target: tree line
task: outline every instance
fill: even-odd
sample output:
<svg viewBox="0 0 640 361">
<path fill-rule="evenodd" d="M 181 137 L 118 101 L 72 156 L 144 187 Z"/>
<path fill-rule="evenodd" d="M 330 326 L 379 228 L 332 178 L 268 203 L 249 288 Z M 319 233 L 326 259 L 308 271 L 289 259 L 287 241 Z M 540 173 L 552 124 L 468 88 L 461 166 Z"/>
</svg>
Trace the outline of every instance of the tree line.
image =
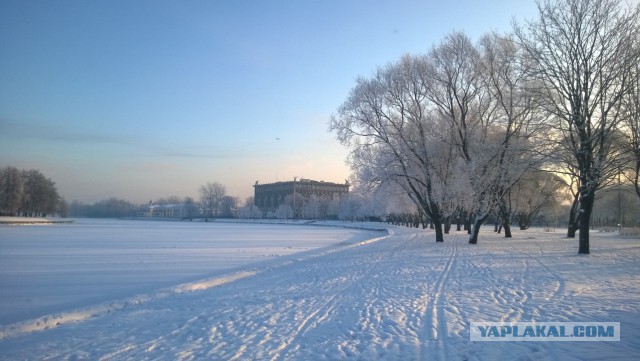
<svg viewBox="0 0 640 361">
<path fill-rule="evenodd" d="M 589 253 L 589 229 L 598 190 L 610 184 L 621 173 L 634 183 L 637 192 L 640 164 L 640 148 L 638 144 L 640 64 L 640 5 L 632 7 L 619 0 L 543 0 L 538 3 L 538 18 L 521 25 L 515 24 L 511 34 L 487 33 L 476 44 L 463 32 L 452 32 L 425 54 L 409 55 L 378 69 L 372 76 L 358 78 L 348 97 L 331 118 L 329 126 L 340 142 L 351 149 L 348 161 L 358 182 L 375 187 L 390 185 L 408 197 L 434 225 L 437 243 L 444 241 L 444 227 L 452 217 L 471 217 L 469 243 L 476 244 L 480 227 L 492 214 L 500 219 L 507 233 L 513 217 L 513 200 L 517 193 L 531 192 L 524 183 L 533 179 L 545 180 L 532 191 L 563 184 L 573 194 L 569 237 L 579 230 L 579 253 Z"/>
<path fill-rule="evenodd" d="M 387 183 L 375 188 L 369 188 L 363 183 L 358 183 L 346 198 L 310 195 L 306 197 L 298 193 L 295 203 L 290 195 L 277 210 L 266 213 L 256 207 L 252 196 L 241 202 L 235 197 L 227 195 L 225 186 L 216 182 L 208 182 L 200 188 L 200 199 L 172 196 L 156 199 L 141 205 L 113 197 L 90 204 L 74 201 L 69 205 L 56 194 L 48 199 L 59 199 L 58 206 L 38 207 L 50 210 L 45 213 L 38 211 L 30 211 L 20 202 L 11 210 L 11 200 L 22 199 L 16 195 L 24 194 L 25 187 L 10 186 L 19 174 L 23 181 L 29 177 L 49 186 L 52 191 L 56 185 L 38 171 L 20 171 L 13 167 L 0 169 L 2 196 L 1 215 L 21 215 L 44 216 L 55 212 L 62 216 L 100 218 L 127 218 L 144 216 L 150 207 L 182 207 L 181 217 L 189 219 L 200 217 L 209 218 L 219 217 L 223 218 L 270 219 L 338 219 L 346 221 L 386 221 L 393 224 L 428 228 L 435 228 L 432 220 L 416 210 L 415 204 L 402 192 Z M 566 192 L 562 191 L 564 183 L 557 177 L 547 172 L 525 174 L 511 189 L 506 199 L 507 208 L 514 223 L 523 231 L 533 224 L 554 228 L 569 211 L 562 203 L 566 198 Z M 633 214 L 640 214 L 640 198 L 633 199 L 634 190 L 630 185 L 618 184 L 604 187 L 599 194 L 599 208 L 594 213 L 594 226 L 613 227 L 622 222 L 633 221 Z M 445 235 L 455 226 L 457 230 L 470 230 L 472 218 L 458 212 L 445 218 L 443 226 Z M 495 211 L 488 219 L 496 224 L 496 232 L 503 226 L 503 221 Z"/>
<path fill-rule="evenodd" d="M 113 197 L 90 204 L 74 201 L 69 206 L 69 215 L 76 217 L 107 218 L 125 218 L 143 216 L 150 216 L 149 209 L 156 207 L 181 207 L 181 218 L 209 218 L 220 217 L 227 218 L 236 216 L 236 209 L 238 205 L 237 197 L 227 195 L 225 186 L 217 182 L 208 182 L 199 188 L 200 197 L 199 201 L 190 196 L 184 197 L 173 196 L 157 198 L 144 204 L 135 204 L 126 200 Z M 167 212 L 159 212 L 160 216 Z"/>
<path fill-rule="evenodd" d="M 66 203 L 59 195 L 54 182 L 45 176 L 38 170 L 20 170 L 14 167 L 10 166 L 0 169 L 0 215 L 11 216 L 38 217 L 45 217 L 50 214 L 55 213 L 66 213 Z"/>
</svg>

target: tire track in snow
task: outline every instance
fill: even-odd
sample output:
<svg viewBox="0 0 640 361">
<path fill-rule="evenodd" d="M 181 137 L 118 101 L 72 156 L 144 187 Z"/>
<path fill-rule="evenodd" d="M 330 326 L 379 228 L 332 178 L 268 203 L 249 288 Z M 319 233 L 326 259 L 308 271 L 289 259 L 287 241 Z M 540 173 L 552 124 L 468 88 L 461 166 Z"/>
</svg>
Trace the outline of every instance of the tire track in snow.
<svg viewBox="0 0 640 361">
<path fill-rule="evenodd" d="M 531 321 L 535 321 L 534 317 L 540 317 L 543 306 L 538 302 L 533 302 L 539 306 L 528 306 L 535 297 L 544 297 L 546 302 L 552 299 L 559 300 L 564 299 L 565 280 L 545 264 L 539 259 L 543 254 L 542 247 L 533 239 L 531 240 L 536 249 L 537 253 L 523 252 L 514 248 L 514 252 L 518 251 L 524 253 L 528 258 L 523 260 L 524 268 L 518 287 L 511 291 L 514 293 L 522 294 L 519 302 L 520 306 L 510 304 L 518 309 L 518 317 L 514 320 L 505 319 L 501 320 L 514 322 L 521 321 L 521 316 L 530 310 Z M 539 272 L 534 272 L 536 276 L 534 281 L 531 275 L 532 263 L 540 266 L 549 274 L 555 284 L 549 288 L 543 281 Z M 532 290 L 526 286 L 537 285 L 536 289 Z"/>
<path fill-rule="evenodd" d="M 294 332 L 274 350 L 271 360 L 274 361 L 286 357 L 292 347 L 296 342 L 305 332 L 308 329 L 314 324 L 318 324 L 329 315 L 340 299 L 339 293 L 329 298 L 329 300 L 325 302 L 319 307 L 308 314 L 296 328 Z M 351 287 L 346 287 L 344 291 L 345 291 Z"/>
<path fill-rule="evenodd" d="M 512 245 L 513 254 L 521 256 L 514 257 L 507 253 L 490 253 L 482 257 L 487 263 L 480 265 L 473 259 L 465 259 L 465 268 L 491 286 L 488 290 L 490 301 L 483 305 L 487 308 L 472 310 L 477 314 L 470 320 L 467 314 L 463 318 L 468 325 L 470 321 L 502 322 L 500 323 L 527 322 L 545 320 L 542 315 L 546 303 L 537 300 L 541 295 L 547 299 L 560 297 L 562 290 L 562 279 L 537 258 L 541 255 L 541 248 L 534 242 L 536 248 L 534 253 L 523 251 L 523 247 L 530 246 L 520 243 Z M 484 348 L 484 356 L 488 359 L 498 359 L 503 358 L 508 349 L 508 343 L 497 343 Z M 540 343 L 525 343 L 520 346 L 528 349 L 542 359 L 552 358 L 548 345 Z M 544 277 L 540 277 L 541 273 L 535 269 L 541 267 L 559 283 L 553 282 L 552 288 Z M 484 296 L 476 296 L 484 300 Z M 505 269 L 511 270 L 506 273 Z"/>
<path fill-rule="evenodd" d="M 287 355 L 291 352 L 299 339 L 304 335 L 306 331 L 321 323 L 328 318 L 337 305 L 350 294 L 350 290 L 365 283 L 373 278 L 382 263 L 387 257 L 383 254 L 376 254 L 371 266 L 366 269 L 362 269 L 361 277 L 349 277 L 349 283 L 339 289 L 334 290 L 332 295 L 318 307 L 309 312 L 305 318 L 298 324 L 293 333 L 274 350 L 271 360 L 286 359 Z M 392 253 L 405 246 L 408 240 L 393 247 Z M 379 239 L 391 237 L 395 235 L 393 231 L 389 230 L 389 235 Z M 365 310 L 372 306 L 370 304 L 365 307 Z"/>
<path fill-rule="evenodd" d="M 448 330 L 445 312 L 445 304 L 446 300 L 445 291 L 449 277 L 456 263 L 457 253 L 457 238 L 453 238 L 449 242 L 451 249 L 445 265 L 432 290 L 432 295 L 429 299 L 424 317 L 424 328 L 422 340 L 420 339 L 419 360 L 430 360 L 434 359 L 441 360 L 446 360 L 448 357 L 445 340 L 448 334 Z"/>
<path fill-rule="evenodd" d="M 529 254 L 530 258 L 534 260 L 539 264 L 555 279 L 558 284 L 556 288 L 550 297 L 553 298 L 558 298 L 563 299 L 564 297 L 565 282 L 564 278 L 550 268 L 539 259 L 534 257 L 533 255 Z M 543 255 L 542 247 L 534 240 L 533 242 L 538 249 L 539 256 Z"/>
<path fill-rule="evenodd" d="M 493 262 L 485 265 L 479 265 L 472 259 L 465 260 L 465 267 L 470 270 L 469 274 L 473 274 L 486 283 L 492 285 L 489 291 L 490 298 L 493 302 L 489 303 L 500 307 L 504 311 L 495 319 L 488 319 L 483 321 L 510 322 L 530 321 L 532 317 L 540 315 L 541 306 L 531 306 L 537 303 L 535 299 L 537 292 L 546 293 L 546 289 L 538 289 L 541 280 L 533 265 L 538 264 L 544 268 L 552 277 L 561 282 L 560 277 L 543 264 L 533 255 L 525 253 L 526 257 L 511 258 L 507 255 L 487 255 L 486 259 Z M 515 269 L 498 278 L 493 269 L 500 269 L 500 267 L 507 267 Z M 557 296 L 559 287 L 553 287 L 551 298 Z M 522 254 L 521 245 L 516 245 L 513 250 L 515 255 L 517 251 Z M 524 316 L 530 317 L 523 320 Z M 536 275 L 535 279 L 532 274 Z"/>
<path fill-rule="evenodd" d="M 424 285 L 424 269 L 420 267 L 397 267 L 399 258 L 406 261 L 407 253 L 423 257 L 421 243 L 425 241 L 419 233 L 408 233 L 394 239 L 394 246 L 384 251 L 380 260 L 367 269 L 368 275 L 352 286 L 344 301 L 346 306 L 339 309 L 334 317 L 346 317 L 342 319 L 333 319 L 334 325 L 345 326 L 340 331 L 342 336 L 333 350 L 337 353 L 324 357 L 328 360 L 348 358 L 375 359 L 385 359 L 399 350 L 393 348 L 393 340 L 404 339 L 408 341 L 420 339 L 424 311 L 417 312 L 419 308 L 423 309 L 427 299 L 424 287 L 416 288 L 414 282 L 419 278 L 418 284 Z M 299 359 L 308 359 L 313 356 L 307 353 Z M 346 309 L 358 310 L 358 312 L 343 312 Z M 416 294 L 417 300 L 410 297 L 404 296 Z M 413 266 L 420 262 L 411 262 Z M 426 301 L 420 303 L 420 298 Z"/>
<path fill-rule="evenodd" d="M 244 305 L 239 311 L 235 302 L 227 302 L 231 299 L 255 297 L 252 287 L 242 289 L 227 295 L 224 308 L 218 309 L 216 313 L 225 313 L 229 317 L 217 318 L 208 317 L 214 324 L 209 327 L 210 343 L 214 346 L 207 350 L 217 357 L 230 360 L 259 359 L 272 360 L 289 358 L 289 354 L 299 349 L 299 340 L 308 331 L 318 326 L 334 313 L 334 308 L 349 294 L 348 290 L 369 276 L 370 270 L 382 261 L 385 255 L 374 248 L 360 267 L 349 273 L 341 273 L 341 266 L 345 261 L 341 255 L 346 255 L 347 259 L 353 257 L 349 251 L 362 246 L 369 246 L 394 234 L 392 230 L 387 230 L 387 235 L 334 249 L 307 257 L 299 257 L 259 273 L 262 283 L 270 284 L 272 292 L 263 293 L 255 303 Z M 284 272 L 286 277 L 278 277 Z"/>
</svg>

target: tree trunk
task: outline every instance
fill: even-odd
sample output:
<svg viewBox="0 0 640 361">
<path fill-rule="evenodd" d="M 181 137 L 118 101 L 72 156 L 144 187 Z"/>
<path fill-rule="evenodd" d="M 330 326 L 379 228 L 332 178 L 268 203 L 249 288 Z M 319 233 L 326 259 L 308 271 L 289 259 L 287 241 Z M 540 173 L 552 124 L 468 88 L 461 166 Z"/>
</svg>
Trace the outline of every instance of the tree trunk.
<svg viewBox="0 0 640 361">
<path fill-rule="evenodd" d="M 444 232 L 445 234 L 449 234 L 450 233 L 451 225 L 451 219 L 450 217 L 446 217 L 445 222 L 444 228 Z"/>
<path fill-rule="evenodd" d="M 512 238 L 512 235 L 510 225 L 509 223 L 505 221 L 503 224 L 504 229 L 505 233 L 505 238 Z"/>
<path fill-rule="evenodd" d="M 465 217 L 464 230 L 467 231 L 467 234 L 471 234 L 471 227 L 472 219 L 472 215 L 468 213 L 465 213 Z"/>
<path fill-rule="evenodd" d="M 502 220 L 501 225 L 504 229 L 505 233 L 505 238 L 512 238 L 511 230 L 510 226 L 511 220 L 511 212 L 505 199 L 502 199 L 500 206 L 500 219 Z"/>
<path fill-rule="evenodd" d="M 639 198 L 640 196 L 640 151 L 636 151 L 635 155 L 636 155 L 635 175 L 633 182 L 634 188 L 636 193 Z"/>
<path fill-rule="evenodd" d="M 438 220 L 434 220 L 433 224 L 435 229 L 436 237 L 436 242 L 444 242 L 443 228 L 442 223 Z"/>
<path fill-rule="evenodd" d="M 593 208 L 594 200 L 594 192 L 592 191 L 581 196 L 580 203 L 579 226 L 579 254 L 589 254 L 590 250 L 589 243 L 590 219 Z"/>
<path fill-rule="evenodd" d="M 477 244 L 478 240 L 478 236 L 480 229 L 481 226 L 488 217 L 488 214 L 487 214 L 483 216 L 476 216 L 473 224 L 470 230 L 471 231 L 469 241 L 470 244 Z"/>
<path fill-rule="evenodd" d="M 569 219 L 569 223 L 567 233 L 567 238 L 575 238 L 576 232 L 578 228 L 580 220 L 578 215 L 579 205 L 579 197 L 575 196 L 570 210 Z"/>
</svg>

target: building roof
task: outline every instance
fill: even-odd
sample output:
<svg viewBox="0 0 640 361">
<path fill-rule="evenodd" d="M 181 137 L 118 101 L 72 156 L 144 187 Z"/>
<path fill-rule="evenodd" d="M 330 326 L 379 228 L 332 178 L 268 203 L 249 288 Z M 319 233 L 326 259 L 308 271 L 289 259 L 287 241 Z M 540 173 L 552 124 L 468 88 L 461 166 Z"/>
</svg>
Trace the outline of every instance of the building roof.
<svg viewBox="0 0 640 361">
<path fill-rule="evenodd" d="M 320 181 L 302 178 L 298 181 L 295 177 L 294 180 L 286 181 L 280 181 L 269 183 L 260 184 L 257 180 L 253 187 L 262 186 L 272 185 L 285 184 L 291 184 L 295 183 L 302 184 L 302 183 L 307 184 L 330 185 L 341 186 L 350 186 L 348 180 L 345 180 L 345 183 L 341 183 L 327 182 L 322 180 Z"/>
</svg>

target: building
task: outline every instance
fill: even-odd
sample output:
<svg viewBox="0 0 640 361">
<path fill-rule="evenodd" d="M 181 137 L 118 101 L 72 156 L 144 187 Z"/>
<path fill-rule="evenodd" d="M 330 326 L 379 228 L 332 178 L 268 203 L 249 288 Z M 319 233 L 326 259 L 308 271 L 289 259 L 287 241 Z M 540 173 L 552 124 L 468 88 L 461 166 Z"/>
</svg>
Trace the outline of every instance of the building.
<svg viewBox="0 0 640 361">
<path fill-rule="evenodd" d="M 274 212 L 282 205 L 286 203 L 290 205 L 293 209 L 294 217 L 298 217 L 300 209 L 305 201 L 314 196 L 320 199 L 339 200 L 348 195 L 350 185 L 347 181 L 342 184 L 322 181 L 318 181 L 302 178 L 298 181 L 295 177 L 294 180 L 263 184 L 255 183 L 254 188 L 254 203 L 265 215 L 270 212 Z M 328 216 L 335 216 L 335 214 L 328 214 Z"/>
<path fill-rule="evenodd" d="M 195 205 L 175 204 L 156 204 L 150 203 L 150 204 L 141 208 L 137 213 L 137 217 L 160 218 L 178 218 L 182 219 L 187 218 L 192 218 L 198 215 L 199 211 Z"/>
</svg>

